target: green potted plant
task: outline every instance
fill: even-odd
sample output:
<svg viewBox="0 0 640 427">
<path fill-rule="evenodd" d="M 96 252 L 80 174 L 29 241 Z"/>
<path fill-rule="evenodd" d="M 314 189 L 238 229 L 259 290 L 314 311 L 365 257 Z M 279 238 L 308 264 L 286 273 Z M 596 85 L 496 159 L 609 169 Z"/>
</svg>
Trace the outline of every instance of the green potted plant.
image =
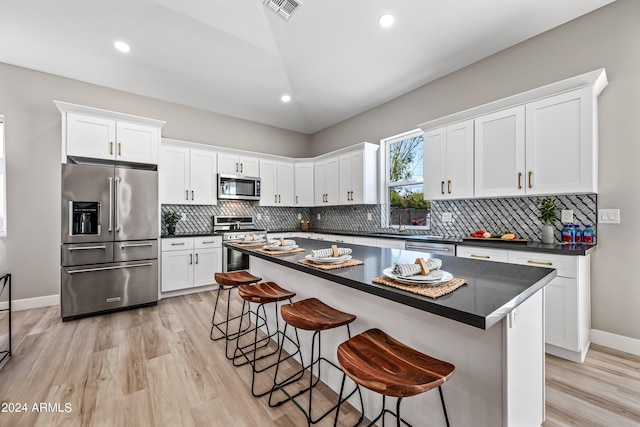
<svg viewBox="0 0 640 427">
<path fill-rule="evenodd" d="M 170 211 L 165 211 L 162 215 L 164 221 L 167 226 L 168 235 L 169 234 L 174 234 L 175 232 L 175 227 L 177 223 L 180 219 L 181 218 L 181 214 L 176 212 Z"/>
<path fill-rule="evenodd" d="M 542 227 L 542 243 L 554 243 L 555 239 L 554 234 L 554 223 L 558 218 L 557 208 L 553 199 L 547 198 L 541 200 L 539 204 L 539 208 L 540 212 L 539 217 L 544 223 Z"/>
</svg>

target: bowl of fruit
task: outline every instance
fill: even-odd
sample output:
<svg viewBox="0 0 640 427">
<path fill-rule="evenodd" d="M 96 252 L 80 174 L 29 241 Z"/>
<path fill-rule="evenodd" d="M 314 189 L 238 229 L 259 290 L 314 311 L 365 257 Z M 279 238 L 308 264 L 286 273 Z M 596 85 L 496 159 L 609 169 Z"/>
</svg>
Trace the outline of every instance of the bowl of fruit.
<svg viewBox="0 0 640 427">
<path fill-rule="evenodd" d="M 479 229 L 472 233 L 471 232 L 470 238 L 475 239 L 481 239 L 505 241 L 527 241 L 522 239 L 517 239 L 515 234 L 510 232 L 493 233 L 480 229 Z"/>
</svg>

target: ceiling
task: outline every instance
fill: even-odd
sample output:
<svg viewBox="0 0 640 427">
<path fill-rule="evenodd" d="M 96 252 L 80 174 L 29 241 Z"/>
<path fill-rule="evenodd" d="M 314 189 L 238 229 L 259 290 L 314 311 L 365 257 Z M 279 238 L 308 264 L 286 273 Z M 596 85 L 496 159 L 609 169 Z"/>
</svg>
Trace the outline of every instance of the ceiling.
<svg viewBox="0 0 640 427">
<path fill-rule="evenodd" d="M 0 61 L 91 83 L 305 133 L 313 133 L 372 108 L 449 73 L 607 4 L 614 0 L 302 0 L 302 4 L 287 22 L 257 0 L 0 0 Z M 377 18 L 386 11 L 396 16 L 394 26 L 384 29 L 378 26 Z M 112 43 L 122 39 L 131 45 L 131 52 L 124 54 L 115 50 Z M 279 101 L 282 94 L 290 94 L 292 99 L 288 104 Z"/>
</svg>

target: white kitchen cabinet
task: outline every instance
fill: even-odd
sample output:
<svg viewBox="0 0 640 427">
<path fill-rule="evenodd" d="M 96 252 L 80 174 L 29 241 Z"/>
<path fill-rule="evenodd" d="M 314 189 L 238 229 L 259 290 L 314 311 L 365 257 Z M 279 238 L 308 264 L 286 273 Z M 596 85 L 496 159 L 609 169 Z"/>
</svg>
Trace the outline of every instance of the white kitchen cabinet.
<svg viewBox="0 0 640 427">
<path fill-rule="evenodd" d="M 234 175 L 241 175 L 253 177 L 260 177 L 259 166 L 259 158 L 232 153 L 220 152 L 218 155 L 218 173 Z"/>
<path fill-rule="evenodd" d="M 475 170 L 474 191 L 475 197 L 494 197 L 518 195 L 524 195 L 526 191 L 525 162 L 525 107 L 522 105 L 476 118 L 474 122 L 475 132 Z"/>
<path fill-rule="evenodd" d="M 378 245 L 377 239 L 375 238 L 370 237 L 354 236 L 353 239 L 353 243 L 355 244 L 367 246 L 377 247 Z"/>
<path fill-rule="evenodd" d="M 379 146 L 365 143 L 364 148 L 348 153 L 343 154 L 339 156 L 339 205 L 360 204 L 377 204 L 378 169 L 377 154 Z"/>
<path fill-rule="evenodd" d="M 261 196 L 260 206 L 294 206 L 294 169 L 293 162 L 279 161 L 268 159 L 260 159 Z"/>
<path fill-rule="evenodd" d="M 354 237 L 349 235 L 336 235 L 328 234 L 330 235 L 326 235 L 325 240 L 332 242 L 339 243 L 354 243 Z"/>
<path fill-rule="evenodd" d="M 489 248 L 472 246 L 458 245 L 456 249 L 457 256 L 492 261 L 496 261 L 540 267 L 553 268 L 557 270 L 557 277 L 545 286 L 545 333 L 546 353 L 577 362 L 583 362 L 590 344 L 589 332 L 590 328 L 590 255 L 581 256 L 548 254 L 533 252 Z"/>
<path fill-rule="evenodd" d="M 161 203 L 170 204 L 186 204 L 213 205 L 217 204 L 217 184 L 216 151 L 204 150 L 164 144 L 161 147 L 161 155 L 159 171 L 160 189 L 160 197 Z"/>
<path fill-rule="evenodd" d="M 526 183 L 527 193 L 537 195 L 597 192 L 597 122 L 596 103 L 592 88 L 588 87 L 535 101 L 526 105 Z"/>
<path fill-rule="evenodd" d="M 208 236 L 192 238 L 166 238 L 162 240 L 162 292 L 175 291 L 189 289 L 196 287 L 215 284 L 214 273 L 222 271 L 222 245 L 221 236 Z"/>
<path fill-rule="evenodd" d="M 317 161 L 314 166 L 314 183 L 315 187 L 314 192 L 315 196 L 314 198 L 316 206 L 337 205 L 339 204 L 339 157 L 335 156 Z"/>
<path fill-rule="evenodd" d="M 299 207 L 310 207 L 314 206 L 314 166 L 313 162 L 296 162 L 294 166 L 294 184 L 295 188 L 294 195 L 294 206 Z"/>
<path fill-rule="evenodd" d="M 432 200 L 466 198 L 473 197 L 474 150 L 473 119 L 440 128 L 424 132 L 424 200 Z"/>
<path fill-rule="evenodd" d="M 377 243 L 377 246 L 380 247 L 385 248 L 400 249 L 404 250 L 405 248 L 405 240 L 396 238 L 378 238 L 376 239 Z"/>
<path fill-rule="evenodd" d="M 160 129 L 157 127 L 114 120 L 106 118 L 73 113 L 67 113 L 66 122 L 66 154 L 70 156 L 150 164 L 157 164 L 158 158 L 158 149 L 160 138 Z"/>
</svg>

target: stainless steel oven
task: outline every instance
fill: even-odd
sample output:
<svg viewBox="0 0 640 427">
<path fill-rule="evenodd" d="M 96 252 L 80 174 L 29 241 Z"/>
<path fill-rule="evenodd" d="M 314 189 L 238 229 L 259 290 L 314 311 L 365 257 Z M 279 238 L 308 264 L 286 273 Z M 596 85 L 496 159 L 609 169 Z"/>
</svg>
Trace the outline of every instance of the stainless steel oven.
<svg viewBox="0 0 640 427">
<path fill-rule="evenodd" d="M 237 250 L 232 247 L 224 246 L 224 242 L 239 242 L 244 241 L 246 237 L 254 235 L 259 239 L 261 238 L 266 239 L 266 230 L 256 228 L 253 217 L 239 216 L 214 216 L 214 233 L 222 235 L 223 245 L 223 251 L 222 260 L 223 272 L 228 272 L 246 270 L 250 268 L 249 256 Z"/>
</svg>

